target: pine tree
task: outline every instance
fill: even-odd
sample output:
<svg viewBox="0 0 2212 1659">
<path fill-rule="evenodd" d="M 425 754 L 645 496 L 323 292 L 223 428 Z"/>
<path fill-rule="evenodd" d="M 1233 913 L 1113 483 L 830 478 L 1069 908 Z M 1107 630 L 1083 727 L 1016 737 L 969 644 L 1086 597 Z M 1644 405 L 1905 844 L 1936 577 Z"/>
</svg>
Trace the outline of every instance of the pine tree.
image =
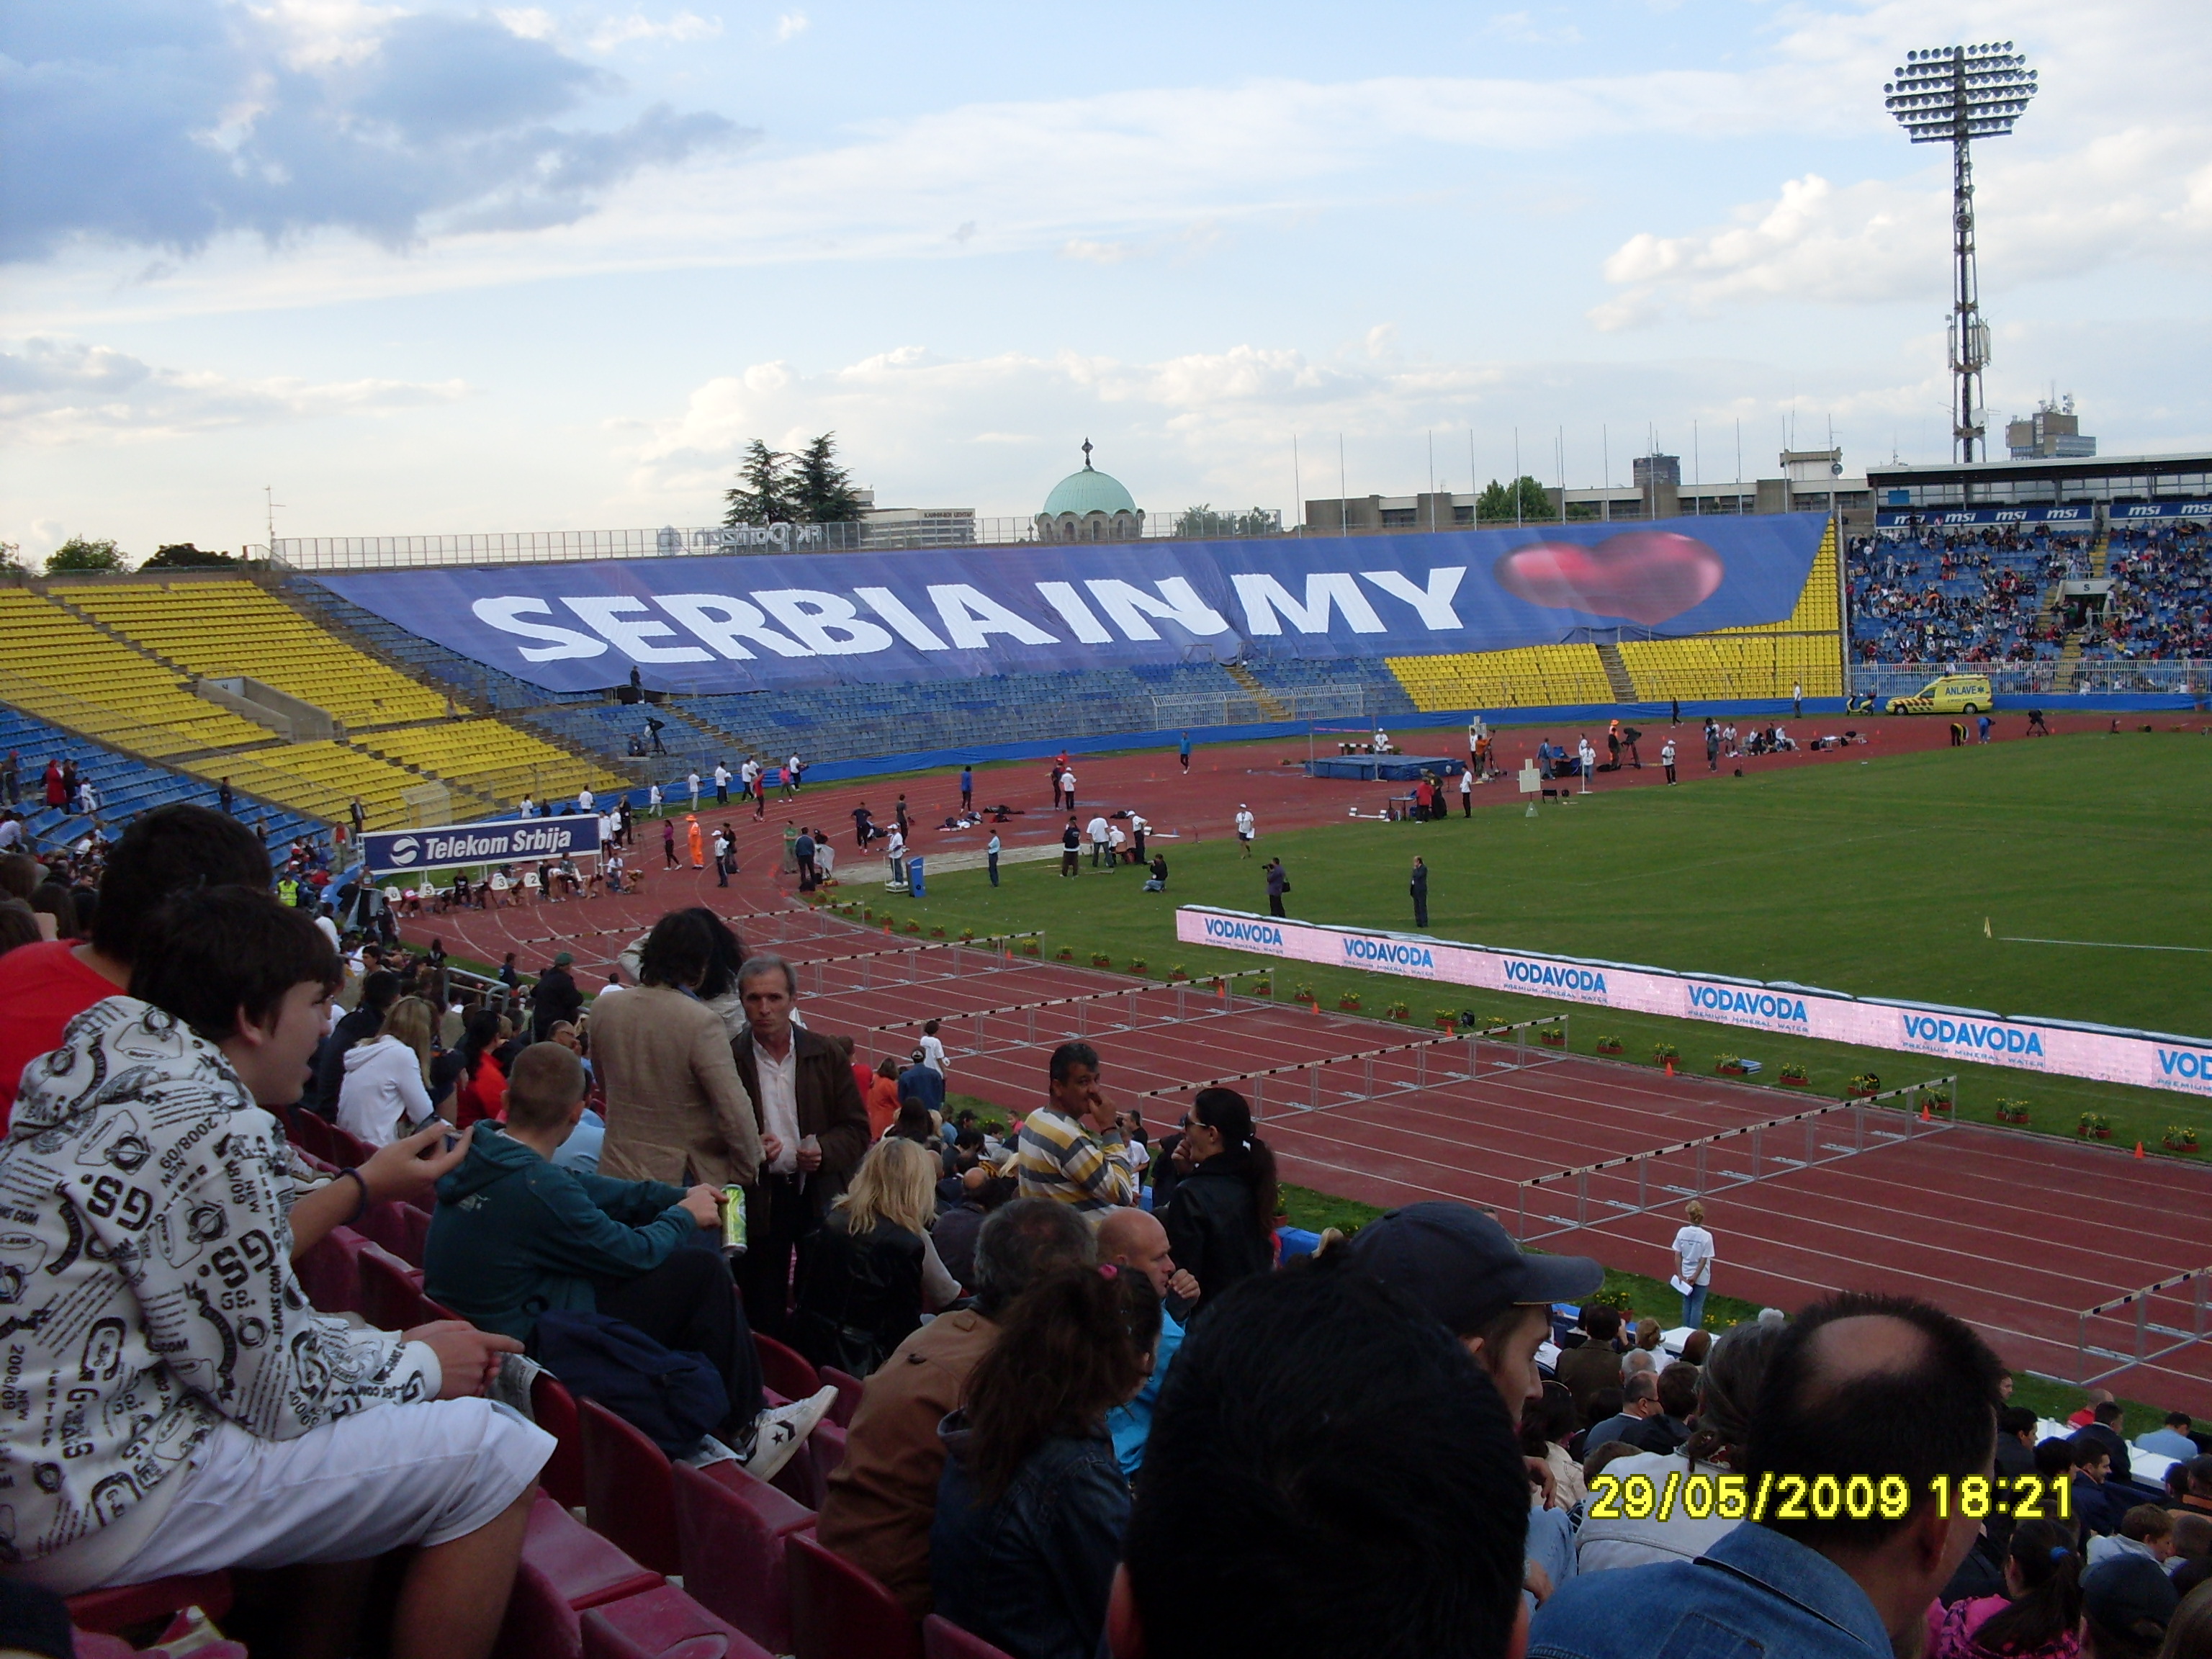
<svg viewBox="0 0 2212 1659">
<path fill-rule="evenodd" d="M 836 464 L 835 433 L 825 433 L 812 440 L 795 459 L 797 476 L 793 487 L 793 519 L 798 522 L 830 523 L 859 520 L 864 509 L 848 471 Z"/>
<path fill-rule="evenodd" d="M 738 471 L 738 484 L 726 491 L 725 526 L 762 525 L 791 521 L 797 517 L 789 471 L 793 457 L 769 449 L 763 441 L 757 439 L 749 445 Z"/>
</svg>

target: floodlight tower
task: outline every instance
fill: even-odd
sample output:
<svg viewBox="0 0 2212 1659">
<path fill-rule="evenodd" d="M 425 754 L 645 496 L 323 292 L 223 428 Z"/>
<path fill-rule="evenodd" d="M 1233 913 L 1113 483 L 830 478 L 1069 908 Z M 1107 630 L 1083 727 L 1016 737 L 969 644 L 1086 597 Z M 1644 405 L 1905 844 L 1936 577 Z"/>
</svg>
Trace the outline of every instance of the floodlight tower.
<svg viewBox="0 0 2212 1659">
<path fill-rule="evenodd" d="M 1981 375 L 1990 359 L 1989 328 L 1978 313 L 1970 139 L 2007 136 L 2036 91 L 2036 73 L 2008 42 L 1913 52 L 1885 87 L 1887 106 L 1915 143 L 1949 143 L 1954 149 L 1954 306 L 1949 329 L 1949 361 L 1954 384 L 1954 417 L 1957 459 L 1965 463 L 1987 458 Z"/>
</svg>

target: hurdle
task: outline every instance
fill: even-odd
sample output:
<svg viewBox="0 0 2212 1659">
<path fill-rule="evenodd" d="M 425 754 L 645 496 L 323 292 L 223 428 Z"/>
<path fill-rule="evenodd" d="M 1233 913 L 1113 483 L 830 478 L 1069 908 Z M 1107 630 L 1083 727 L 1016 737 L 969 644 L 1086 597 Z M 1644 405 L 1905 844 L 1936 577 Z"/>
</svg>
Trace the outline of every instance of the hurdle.
<svg viewBox="0 0 2212 1659">
<path fill-rule="evenodd" d="M 1261 1116 L 1267 1079 L 1303 1079 L 1306 1082 L 1302 1100 L 1296 1083 L 1278 1083 L 1275 1093 L 1279 1110 L 1309 1112 L 1360 1104 L 1454 1083 L 1474 1081 L 1479 1074 L 1474 1038 L 1455 1031 L 1429 1038 L 1268 1067 L 1255 1067 L 1207 1079 L 1148 1090 L 1135 1097 L 1141 1099 L 1167 1098 L 1212 1087 L 1247 1084 L 1255 1119 Z M 1340 1098 L 1324 1098 L 1323 1074 L 1328 1068 L 1356 1064 L 1361 1067 L 1359 1089 Z M 1383 1079 L 1378 1085 L 1374 1062 L 1398 1055 L 1412 1056 L 1413 1076 L 1403 1080 Z M 1431 1055 L 1445 1049 L 1463 1049 L 1467 1058 L 1460 1064 L 1431 1065 Z"/>
<path fill-rule="evenodd" d="M 2129 1292 L 2076 1313 L 2075 1379 L 2085 1389 L 2134 1367 L 2155 1363 L 2194 1345 L 2212 1340 L 2212 1265 L 2180 1273 Z M 2131 1352 L 2092 1341 L 2091 1322 L 2130 1310 L 2133 1341 Z M 2154 1303 L 2188 1286 L 2190 1327 L 2186 1328 L 2153 1317 Z M 2093 1372 L 2092 1360 L 2116 1362 Z M 2165 1346 L 2152 1347 L 2153 1340 L 2162 1340 Z"/>
<path fill-rule="evenodd" d="M 1878 1147 L 1901 1144 L 1955 1127 L 1954 1115 L 1900 1116 L 1885 1110 L 1883 1102 L 1948 1086 L 1954 1100 L 1957 1080 L 1954 1076 L 1838 1102 L 1667 1146 L 1529 1177 L 1516 1183 L 1516 1237 L 1524 1243 L 1631 1218 L 1664 1206 L 1805 1169 L 1832 1164 Z M 1574 1184 L 1574 1214 L 1539 1213 L 1531 1225 L 1530 1200 L 1569 1181 Z M 1589 1179 L 1632 1169 L 1635 1172 L 1635 1199 L 1600 1194 L 1593 1203 Z M 1686 1155 L 1694 1159 L 1688 1185 L 1650 1180 L 1650 1166 L 1658 1160 Z M 1711 1168 L 1709 1154 L 1717 1146 L 1747 1140 L 1750 1170 Z M 1766 1138 L 1796 1129 L 1803 1131 L 1803 1156 L 1768 1150 Z M 1849 1141 L 1820 1139 L 1825 1125 L 1840 1113 L 1849 1115 Z M 1900 1121 L 1902 1129 L 1884 1127 Z"/>
<path fill-rule="evenodd" d="M 933 982 L 958 977 L 975 968 L 974 962 L 952 959 L 946 972 L 923 972 L 924 957 L 940 961 L 942 952 L 963 950 L 981 951 L 998 957 L 997 968 L 1038 965 L 1034 958 L 1015 955 L 1014 941 L 1042 936 L 1031 931 L 964 939 L 951 939 L 921 942 L 845 955 L 802 959 L 791 964 L 801 980 L 803 991 L 807 970 L 813 969 L 814 983 L 810 994 L 824 995 Z M 844 968 L 858 963 L 860 975 L 858 985 L 830 986 L 829 969 Z M 887 970 L 895 962 L 905 962 L 906 972 L 898 977 L 877 972 L 879 966 Z"/>
</svg>

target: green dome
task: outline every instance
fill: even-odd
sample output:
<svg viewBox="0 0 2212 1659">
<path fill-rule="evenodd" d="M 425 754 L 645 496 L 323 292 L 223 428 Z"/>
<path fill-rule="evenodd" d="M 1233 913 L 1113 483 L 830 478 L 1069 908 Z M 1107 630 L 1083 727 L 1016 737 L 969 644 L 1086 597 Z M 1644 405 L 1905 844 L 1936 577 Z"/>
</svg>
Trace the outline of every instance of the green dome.
<svg viewBox="0 0 2212 1659">
<path fill-rule="evenodd" d="M 1091 467 L 1087 462 L 1083 469 L 1066 477 L 1051 491 L 1043 507 L 1044 515 L 1055 517 L 1063 514 L 1082 515 L 1095 512 L 1110 514 L 1119 512 L 1134 513 L 1138 510 L 1130 494 L 1118 480 Z"/>
</svg>

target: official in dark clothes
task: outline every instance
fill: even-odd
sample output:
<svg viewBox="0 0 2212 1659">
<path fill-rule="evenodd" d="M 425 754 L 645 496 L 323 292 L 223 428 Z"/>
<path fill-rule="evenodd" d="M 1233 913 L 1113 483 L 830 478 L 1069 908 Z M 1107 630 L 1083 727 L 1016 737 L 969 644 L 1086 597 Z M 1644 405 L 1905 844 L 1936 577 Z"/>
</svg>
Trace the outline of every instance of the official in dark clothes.
<svg viewBox="0 0 2212 1659">
<path fill-rule="evenodd" d="M 1414 924 L 1417 928 L 1425 929 L 1428 925 L 1428 869 L 1421 857 L 1416 854 L 1412 868 L 1409 888 L 1413 903 Z"/>
<path fill-rule="evenodd" d="M 1286 915 L 1283 899 L 1289 887 L 1286 873 L 1279 859 L 1271 859 L 1265 869 L 1266 884 L 1270 915 L 1279 918 Z"/>
<path fill-rule="evenodd" d="M 1189 1273 L 1200 1284 L 1199 1313 L 1231 1285 L 1246 1278 L 1272 1271 L 1275 1259 L 1274 1223 L 1279 1200 L 1273 1152 L 1255 1133 L 1249 1102 L 1231 1089 L 1213 1087 L 1198 1092 L 1172 1157 L 1182 1173 L 1163 1217 L 1176 1265 Z"/>
<path fill-rule="evenodd" d="M 555 956 L 552 965 L 540 975 L 531 994 L 532 1042 L 548 1041 L 553 1025 L 565 1022 L 574 1024 L 582 1008 L 582 997 L 569 970 L 574 960 L 571 954 L 564 950 Z"/>
<path fill-rule="evenodd" d="M 748 1025 L 730 1044 L 738 1074 L 751 1101 L 761 1138 L 761 1173 L 746 1194 L 749 1247 L 739 1270 L 747 1318 L 754 1329 L 786 1340 L 790 1329 L 788 1300 L 793 1255 L 845 1186 L 869 1146 L 868 1119 L 851 1066 L 830 1038 L 795 1025 L 791 1019 L 798 1000 L 795 973 L 781 957 L 763 955 L 748 959 L 738 970 L 738 987 Z"/>
</svg>

